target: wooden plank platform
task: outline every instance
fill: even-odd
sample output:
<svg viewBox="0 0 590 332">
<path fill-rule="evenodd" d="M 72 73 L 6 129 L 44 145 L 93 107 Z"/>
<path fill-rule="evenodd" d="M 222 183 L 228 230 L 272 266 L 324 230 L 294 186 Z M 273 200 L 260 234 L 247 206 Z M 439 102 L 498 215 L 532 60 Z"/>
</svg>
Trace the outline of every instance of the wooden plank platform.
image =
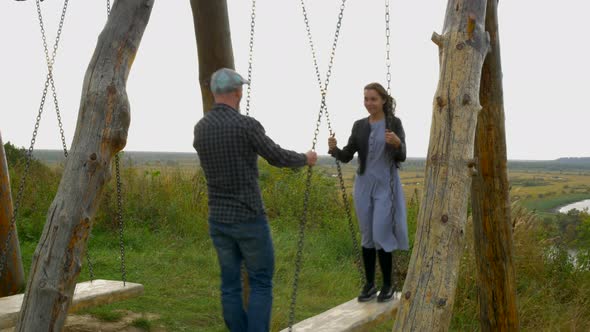
<svg viewBox="0 0 590 332">
<path fill-rule="evenodd" d="M 293 332 L 317 332 L 315 331 L 330 332 L 369 331 L 376 325 L 389 319 L 393 319 L 399 307 L 400 292 L 397 292 L 393 300 L 385 303 L 378 303 L 374 300 L 370 302 L 363 303 L 359 303 L 356 298 L 320 314 L 309 318 L 298 323 L 293 326 Z M 287 332 L 288 328 L 281 331 L 282 332 Z"/>
<path fill-rule="evenodd" d="M 145 288 L 140 284 L 127 282 L 124 287 L 122 281 L 100 280 L 91 281 L 76 284 L 73 301 L 70 307 L 70 312 L 93 306 L 101 305 L 123 300 L 141 295 Z M 12 328 L 16 323 L 21 307 L 24 296 L 24 294 L 18 294 L 16 295 L 0 298 L 0 329 Z"/>
</svg>

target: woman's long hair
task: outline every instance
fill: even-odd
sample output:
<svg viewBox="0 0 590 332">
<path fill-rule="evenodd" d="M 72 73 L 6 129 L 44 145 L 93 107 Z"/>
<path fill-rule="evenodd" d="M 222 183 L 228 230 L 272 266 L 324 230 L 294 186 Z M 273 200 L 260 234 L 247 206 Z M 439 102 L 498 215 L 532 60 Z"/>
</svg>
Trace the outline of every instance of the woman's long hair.
<svg viewBox="0 0 590 332">
<path fill-rule="evenodd" d="M 394 98 L 388 94 L 386 89 L 379 83 L 374 82 L 369 84 L 364 87 L 365 90 L 369 89 L 375 91 L 385 100 L 385 104 L 383 106 L 383 110 L 385 114 L 387 122 L 391 128 L 396 108 L 396 102 Z"/>
</svg>

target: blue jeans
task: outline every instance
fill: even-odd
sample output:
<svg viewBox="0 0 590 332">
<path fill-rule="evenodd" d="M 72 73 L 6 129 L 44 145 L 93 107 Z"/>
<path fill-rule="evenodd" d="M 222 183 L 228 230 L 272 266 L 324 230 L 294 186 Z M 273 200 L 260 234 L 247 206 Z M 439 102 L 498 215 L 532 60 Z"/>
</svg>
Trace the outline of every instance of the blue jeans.
<svg viewBox="0 0 590 332">
<path fill-rule="evenodd" d="M 217 222 L 209 219 L 209 232 L 217 252 L 221 273 L 221 285 L 223 316 L 227 327 L 232 332 L 269 332 L 272 303 L 272 280 L 274 272 L 274 251 L 269 227 L 265 216 L 258 216 L 254 222 L 250 222 L 231 224 Z M 241 265 L 243 260 L 245 263 L 248 274 L 250 292 L 247 313 L 244 309 L 242 298 Z"/>
</svg>

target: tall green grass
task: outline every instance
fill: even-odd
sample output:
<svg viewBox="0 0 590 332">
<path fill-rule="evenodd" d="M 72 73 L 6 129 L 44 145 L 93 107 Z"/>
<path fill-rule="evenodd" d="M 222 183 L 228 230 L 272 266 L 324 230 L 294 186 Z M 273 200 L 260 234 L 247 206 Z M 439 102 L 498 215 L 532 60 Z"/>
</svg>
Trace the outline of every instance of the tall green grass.
<svg viewBox="0 0 590 332">
<path fill-rule="evenodd" d="M 106 319 L 118 319 L 121 309 L 160 315 L 156 321 L 138 321 L 135 325 L 146 330 L 157 326 L 170 331 L 225 331 L 220 309 L 219 269 L 207 226 L 207 190 L 204 176 L 198 169 L 166 168 L 123 168 L 126 261 L 128 281 L 145 284 L 144 296 L 108 305 L 91 308 L 87 312 Z M 543 223 L 529 212 L 514 212 L 515 224 L 514 242 L 519 312 L 523 330 L 590 330 L 590 272 L 575 267 L 563 259 L 563 251 L 550 258 L 545 252 L 553 243 L 544 236 Z M 296 317 L 300 321 L 356 297 L 359 288 L 360 277 L 354 264 L 355 255 L 338 186 L 334 179 L 314 172 L 304 250 L 304 261 L 300 277 Z M 302 212 L 305 183 L 305 170 L 276 169 L 261 162 L 260 169 L 261 188 L 269 218 L 275 246 L 276 264 L 272 329 L 276 331 L 287 326 L 292 289 L 298 226 Z M 51 169 L 36 163 L 32 169 L 18 221 L 18 227 L 24 262 L 27 271 L 61 174 L 60 169 Z M 116 216 L 116 191 L 112 180 L 107 186 L 96 217 L 89 247 L 97 278 L 120 279 L 120 262 Z M 473 238 L 468 235 L 461 265 L 451 330 L 472 331 L 479 329 L 477 311 L 477 290 Z M 410 234 L 414 234 L 418 207 L 417 197 L 407 199 Z M 16 188 L 23 165 L 16 161 L 11 163 L 12 186 Z M 408 254 L 397 258 L 402 272 L 407 270 Z M 86 264 L 78 280 L 89 280 Z M 391 321 L 375 330 L 386 331 L 393 325 Z"/>
<path fill-rule="evenodd" d="M 517 205 L 513 205 L 512 211 L 515 273 L 518 297 L 517 301 L 520 323 L 523 330 L 554 331 L 566 330 L 573 331 L 590 331 L 590 270 L 588 264 L 584 267 L 576 267 L 568 257 L 567 249 L 559 246 L 555 247 L 553 256 L 548 254 L 549 250 L 556 243 L 556 239 L 546 238 L 546 231 L 543 227 L 544 223 L 533 213 Z M 472 331 L 479 330 L 478 315 L 476 267 L 476 258 L 474 254 L 474 240 L 471 236 L 466 238 L 466 247 L 462 258 L 452 324 L 453 329 L 460 331 Z M 468 222 L 466 233 L 472 233 L 472 223 Z"/>
</svg>

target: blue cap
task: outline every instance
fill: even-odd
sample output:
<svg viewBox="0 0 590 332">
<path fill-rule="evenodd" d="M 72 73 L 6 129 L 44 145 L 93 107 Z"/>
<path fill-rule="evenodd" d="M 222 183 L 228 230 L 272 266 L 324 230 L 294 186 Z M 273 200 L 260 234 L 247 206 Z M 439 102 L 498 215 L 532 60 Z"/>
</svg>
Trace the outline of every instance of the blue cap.
<svg viewBox="0 0 590 332">
<path fill-rule="evenodd" d="M 236 90 L 244 84 L 250 84 L 250 82 L 244 78 L 234 70 L 227 68 L 221 68 L 212 74 L 211 78 L 210 87 L 213 94 L 222 94 L 231 92 Z"/>
</svg>

